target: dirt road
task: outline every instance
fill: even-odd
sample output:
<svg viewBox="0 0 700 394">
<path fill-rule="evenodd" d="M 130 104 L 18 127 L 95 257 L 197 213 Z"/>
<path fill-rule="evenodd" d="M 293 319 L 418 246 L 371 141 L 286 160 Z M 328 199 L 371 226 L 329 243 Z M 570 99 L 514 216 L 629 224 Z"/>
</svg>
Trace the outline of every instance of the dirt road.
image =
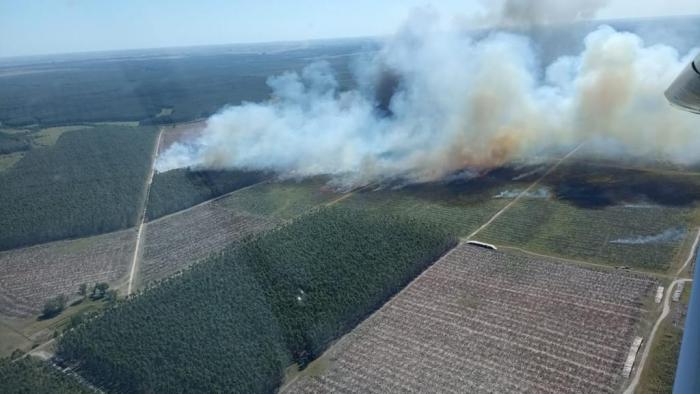
<svg viewBox="0 0 700 394">
<path fill-rule="evenodd" d="M 641 357 L 638 363 L 638 367 L 633 379 L 623 394 L 632 394 L 634 393 L 639 382 L 646 362 L 656 334 L 660 325 L 669 313 L 670 309 L 670 303 L 671 295 L 674 289 L 679 283 L 686 282 L 692 282 L 692 279 L 676 279 L 671 283 L 666 292 L 664 299 L 664 304 L 662 312 L 653 327 Z"/>
<path fill-rule="evenodd" d="M 142 247 L 141 242 L 143 236 L 143 232 L 150 191 L 155 171 L 156 160 L 163 133 L 163 129 L 161 126 L 152 155 L 151 169 L 145 185 L 144 196 L 140 215 L 138 219 L 138 228 L 135 247 L 128 282 L 126 295 L 132 295 L 134 279 L 136 274 L 138 264 L 138 260 L 140 256 Z"/>
<path fill-rule="evenodd" d="M 644 350 L 641 357 L 638 362 L 638 366 L 634 377 L 625 391 L 624 394 L 633 394 L 638 386 L 642 373 L 659 326 L 667 316 L 670 310 L 670 299 L 675 287 L 680 283 L 688 282 L 692 282 L 692 279 L 682 278 L 677 278 L 686 268 L 690 262 L 695 256 L 697 247 L 700 240 L 700 230 L 699 230 L 692 245 L 687 258 L 682 266 L 678 270 L 676 273 L 673 281 L 667 290 L 664 299 L 664 306 L 661 314 L 655 323 L 648 339 L 644 347 Z"/>
<path fill-rule="evenodd" d="M 541 176 L 531 184 L 516 197 L 500 210 L 493 215 L 490 219 L 465 238 L 469 241 L 471 239 L 487 227 L 501 215 L 531 190 L 540 183 L 543 179 L 554 171 L 567 159 L 577 151 L 584 144 L 580 144 L 556 162 Z"/>
</svg>

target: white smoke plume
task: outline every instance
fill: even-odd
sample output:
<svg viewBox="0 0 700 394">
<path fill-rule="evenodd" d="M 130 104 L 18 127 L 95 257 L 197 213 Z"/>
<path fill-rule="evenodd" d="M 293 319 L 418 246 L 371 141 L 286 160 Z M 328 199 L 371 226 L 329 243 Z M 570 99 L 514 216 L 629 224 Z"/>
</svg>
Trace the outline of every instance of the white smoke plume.
<svg viewBox="0 0 700 394">
<path fill-rule="evenodd" d="M 501 198 L 512 199 L 520 196 L 527 199 L 547 199 L 552 195 L 547 187 L 542 187 L 538 189 L 533 191 L 524 192 L 521 190 L 508 190 L 502 191 L 493 197 L 498 199 Z"/>
<path fill-rule="evenodd" d="M 679 55 L 675 49 L 663 45 L 648 46 L 638 37 L 603 25 L 585 38 L 585 48 L 579 56 L 561 58 L 544 68 L 539 63 L 529 40 L 522 36 L 495 32 L 477 41 L 460 32 L 440 29 L 435 15 L 422 13 L 410 20 L 384 47 L 357 67 L 357 89 L 341 91 L 330 67 L 324 63 L 311 64 L 301 74 L 288 73 L 268 79 L 274 95 L 270 101 L 228 107 L 211 117 L 203 134 L 194 142 L 173 144 L 157 161 L 158 171 L 181 167 L 271 170 L 287 178 L 329 174 L 339 185 L 352 186 L 397 179 L 413 182 L 436 180 L 466 169 L 478 171 L 516 160 L 528 160 L 544 150 L 560 148 L 592 140 L 596 150 L 669 159 L 684 164 L 698 159 L 700 118 L 669 107 L 662 93 L 692 57 L 693 53 Z"/>
<path fill-rule="evenodd" d="M 675 242 L 682 240 L 685 235 L 685 230 L 682 228 L 670 228 L 658 234 L 643 236 L 639 236 L 627 238 L 623 238 L 610 241 L 610 243 L 631 245 L 648 244 Z"/>
</svg>

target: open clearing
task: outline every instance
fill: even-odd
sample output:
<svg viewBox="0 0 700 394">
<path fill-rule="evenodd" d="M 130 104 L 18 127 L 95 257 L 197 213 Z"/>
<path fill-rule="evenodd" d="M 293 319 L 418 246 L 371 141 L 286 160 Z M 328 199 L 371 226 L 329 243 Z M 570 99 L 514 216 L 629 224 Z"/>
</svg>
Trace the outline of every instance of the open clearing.
<svg viewBox="0 0 700 394">
<path fill-rule="evenodd" d="M 206 257 L 253 235 L 277 226 L 337 196 L 334 192 L 322 190 L 322 183 L 315 181 L 299 182 L 263 183 L 235 191 L 225 196 L 198 205 L 186 210 L 146 223 L 143 255 L 138 276 L 141 288 L 149 282 L 166 278 Z"/>
<path fill-rule="evenodd" d="M 625 379 L 622 374 L 624 363 L 641 321 L 651 314 L 645 308 L 658 283 L 651 278 L 616 271 L 602 271 L 516 256 L 463 244 L 446 255 L 319 359 L 320 367 L 313 365 L 281 390 L 286 393 L 305 392 L 429 392 L 439 386 L 443 392 L 463 392 L 491 390 L 495 392 L 550 392 L 554 393 L 615 392 L 620 390 Z"/>
<path fill-rule="evenodd" d="M 273 227 L 280 222 L 273 219 L 230 210 L 223 207 L 216 201 L 200 205 L 194 208 L 162 218 L 146 224 L 143 255 L 138 276 L 140 285 L 166 278 L 188 267 L 209 255 L 220 251 L 229 245 L 242 240 L 251 235 Z"/>
<path fill-rule="evenodd" d="M 47 299 L 59 294 L 73 295 L 82 283 L 93 284 L 97 282 L 107 282 L 113 284 L 123 279 L 128 272 L 135 241 L 135 230 L 126 230 L 112 233 L 75 240 L 60 241 L 24 248 L 0 252 L 0 315 L 23 317 L 37 314 Z"/>
<path fill-rule="evenodd" d="M 3 171 L 12 168 L 16 162 L 17 162 L 24 156 L 24 152 L 16 152 L 12 153 L 4 154 L 0 155 L 0 171 Z"/>
<path fill-rule="evenodd" d="M 164 126 L 163 129 L 164 132 L 158 153 L 160 153 L 166 150 L 173 144 L 177 142 L 184 142 L 192 140 L 201 135 L 206 125 L 206 121 L 195 121 L 197 122 L 183 123 L 181 124 Z"/>
<path fill-rule="evenodd" d="M 86 129 L 92 128 L 92 126 L 86 125 L 72 125 L 74 126 L 69 126 L 51 127 L 42 129 L 33 135 L 34 139 L 34 142 L 40 146 L 49 146 L 54 145 L 61 135 L 67 132 Z"/>
</svg>

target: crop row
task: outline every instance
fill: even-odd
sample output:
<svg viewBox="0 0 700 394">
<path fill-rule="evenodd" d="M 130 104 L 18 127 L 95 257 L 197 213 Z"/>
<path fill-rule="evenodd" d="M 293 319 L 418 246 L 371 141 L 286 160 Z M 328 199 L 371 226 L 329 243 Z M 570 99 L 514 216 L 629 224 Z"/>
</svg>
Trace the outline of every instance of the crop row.
<svg viewBox="0 0 700 394">
<path fill-rule="evenodd" d="M 148 223 L 145 229 L 144 248 L 139 277 L 142 283 L 166 278 L 204 258 L 252 235 L 271 228 L 280 223 L 280 221 L 267 217 L 245 213 L 223 207 L 221 201 L 213 201 L 182 212 Z"/>
<path fill-rule="evenodd" d="M 85 283 L 108 282 L 112 283 L 121 279 L 128 273 L 135 241 L 135 233 L 132 229 L 76 240 L 54 242 L 31 247 L 0 252 L 0 309 L 0 314 L 12 316 L 26 316 L 36 313 L 46 300 L 58 294 L 70 295 L 76 292 L 80 284 Z"/>
<path fill-rule="evenodd" d="M 638 323 L 647 313 L 642 307 L 657 285 L 654 280 L 617 271 L 601 271 L 504 254 L 464 244 L 455 248 L 323 356 L 331 365 L 318 376 L 305 375 L 283 388 L 283 392 L 333 392 L 430 391 L 437 387 L 444 392 L 539 392 L 564 393 L 617 391 L 622 383 L 622 367 Z"/>
</svg>

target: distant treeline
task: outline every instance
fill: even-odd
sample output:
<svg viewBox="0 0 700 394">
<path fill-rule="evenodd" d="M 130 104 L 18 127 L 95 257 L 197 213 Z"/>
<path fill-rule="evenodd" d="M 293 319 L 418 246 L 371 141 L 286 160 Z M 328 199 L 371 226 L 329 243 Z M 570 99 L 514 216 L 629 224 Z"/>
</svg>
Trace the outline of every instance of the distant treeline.
<svg viewBox="0 0 700 394">
<path fill-rule="evenodd" d="M 439 227 L 414 220 L 374 214 L 336 206 L 322 209 L 213 257 L 135 298 L 106 311 L 102 316 L 66 333 L 59 345 L 58 355 L 69 363 L 77 366 L 83 376 L 105 388 L 118 392 L 272 392 L 281 382 L 283 371 L 293 360 L 303 366 L 323 351 L 331 341 L 346 333 L 455 244 L 456 240 Z"/>
<path fill-rule="evenodd" d="M 30 139 L 23 135 L 19 135 L 11 134 L 0 132 L 0 154 L 6 154 L 21 151 L 27 150 L 31 148 L 31 144 Z"/>
<path fill-rule="evenodd" d="M 0 359 L 0 393 L 7 394 L 49 393 L 54 394 L 73 394 L 92 393 L 92 391 L 86 388 L 75 379 L 51 367 L 45 362 L 37 360 L 31 357 L 26 357 L 20 360 L 14 361 L 7 359 Z"/>
<path fill-rule="evenodd" d="M 260 172 L 230 171 L 194 171 L 182 168 L 155 174 L 150 192 L 147 213 L 148 219 L 154 219 L 192 206 L 202 202 L 247 186 L 260 182 L 271 175 Z"/>
<path fill-rule="evenodd" d="M 281 53 L 221 54 L 186 56 L 175 58 L 136 58 L 68 61 L 27 66 L 30 72 L 13 75 L 0 77 L 0 123 L 5 126 L 20 126 L 34 124 L 50 126 L 102 121 L 140 121 L 142 125 L 182 122 L 207 117 L 227 105 L 236 105 L 244 101 L 259 101 L 269 98 L 270 90 L 265 81 L 269 76 L 292 70 L 298 70 L 322 55 L 339 55 L 358 51 L 358 45 L 340 45 L 336 47 L 310 48 Z M 340 56 L 328 59 L 341 74 L 340 80 L 349 80 L 348 58 Z M 160 112 L 165 107 L 173 110 L 165 116 Z"/>
<path fill-rule="evenodd" d="M 54 145 L 30 150 L 12 167 L 0 173 L 0 230 L 0 250 L 66 238 L 86 236 L 130 227 L 135 224 L 143 196 L 145 180 L 148 172 L 157 129 L 153 127 L 134 128 L 128 127 L 105 126 L 89 129 L 65 132 Z"/>
</svg>

